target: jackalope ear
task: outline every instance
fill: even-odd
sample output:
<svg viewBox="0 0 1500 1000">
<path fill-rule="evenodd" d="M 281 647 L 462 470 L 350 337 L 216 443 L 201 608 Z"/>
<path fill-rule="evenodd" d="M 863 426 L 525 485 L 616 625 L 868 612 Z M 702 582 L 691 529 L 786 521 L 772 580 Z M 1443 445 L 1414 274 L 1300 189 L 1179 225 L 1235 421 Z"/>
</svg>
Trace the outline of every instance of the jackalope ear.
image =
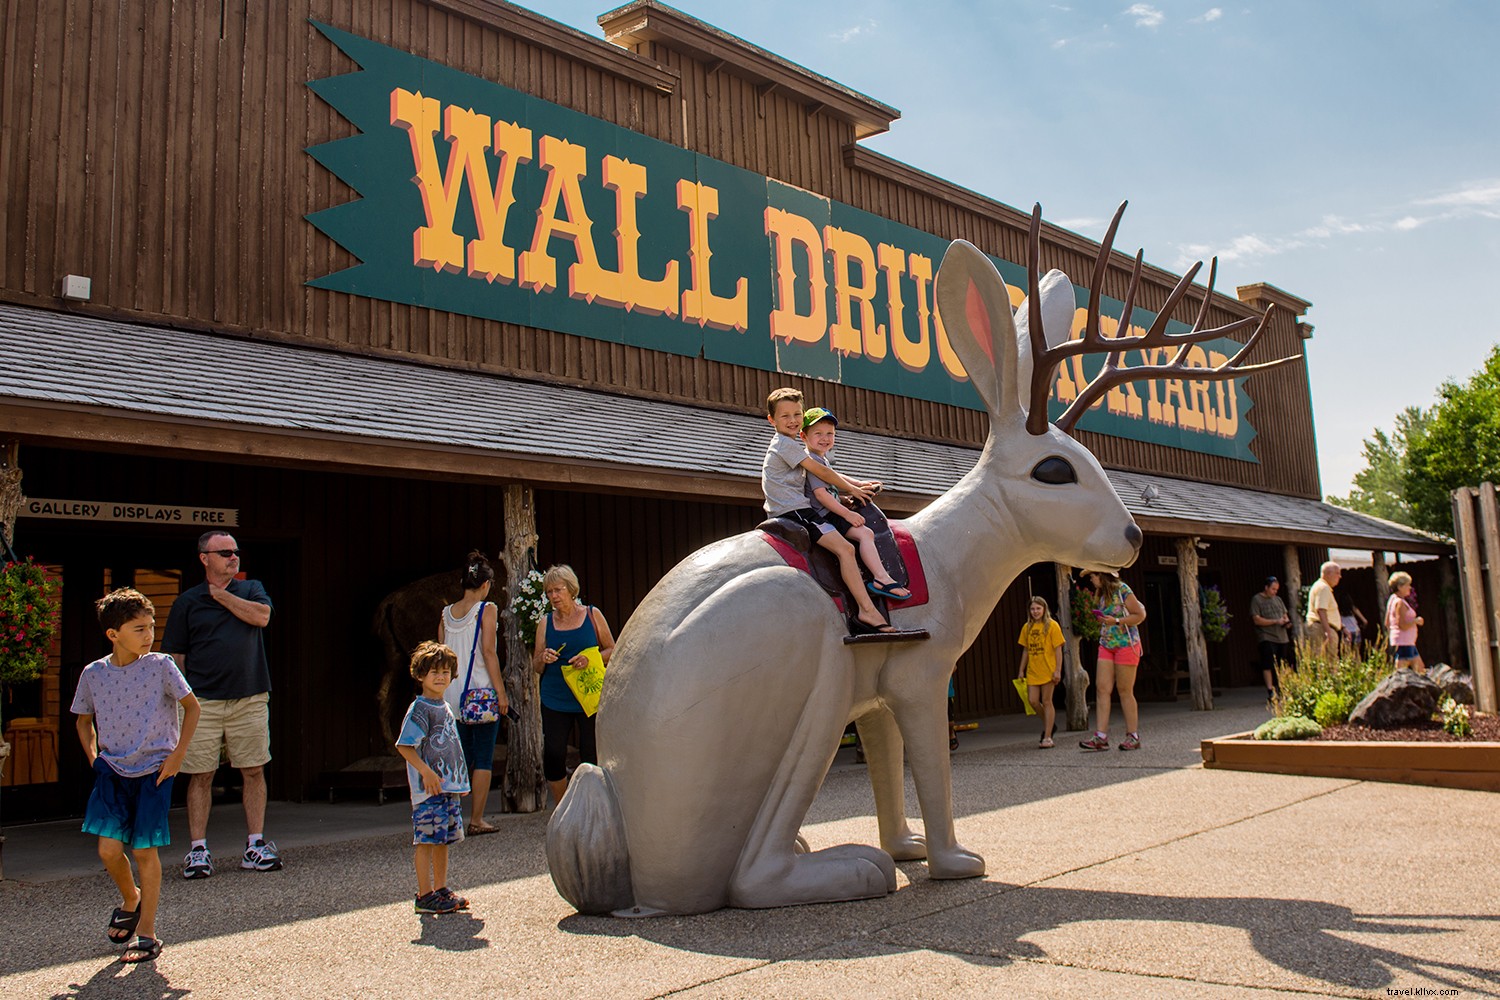
<svg viewBox="0 0 1500 1000">
<path fill-rule="evenodd" d="M 991 260 L 970 243 L 956 239 L 946 252 L 935 280 L 937 309 L 948 339 L 993 419 L 1024 419 L 1021 400 L 1024 383 L 1018 382 L 1017 338 L 1006 286 Z"/>
<path fill-rule="evenodd" d="M 1039 282 L 1040 299 L 1042 307 L 1042 324 L 1047 348 L 1054 348 L 1071 339 L 1073 321 L 1077 307 L 1075 289 L 1067 275 L 1053 268 Z M 1018 353 L 1017 385 L 1024 387 L 1031 386 L 1034 359 L 1029 337 L 1030 313 L 1029 300 L 1024 300 L 1015 312 Z M 1022 406 L 1029 411 L 1029 398 L 1022 398 Z"/>
</svg>

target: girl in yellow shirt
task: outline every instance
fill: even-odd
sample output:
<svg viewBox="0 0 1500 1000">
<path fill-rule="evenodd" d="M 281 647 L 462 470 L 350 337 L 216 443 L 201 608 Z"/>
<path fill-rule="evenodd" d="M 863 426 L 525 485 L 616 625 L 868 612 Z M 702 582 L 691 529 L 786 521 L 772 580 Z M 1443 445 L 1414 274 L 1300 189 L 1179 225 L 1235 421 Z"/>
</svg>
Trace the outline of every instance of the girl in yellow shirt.
<svg viewBox="0 0 1500 1000">
<path fill-rule="evenodd" d="M 1061 650 L 1064 641 L 1060 627 L 1051 616 L 1048 603 L 1041 596 L 1033 596 L 1029 604 L 1028 621 L 1022 628 L 1018 641 L 1025 651 L 1021 660 L 1018 678 L 1024 678 L 1027 684 L 1028 699 L 1035 710 L 1043 717 L 1044 729 L 1039 747 L 1045 749 L 1054 747 L 1052 736 L 1055 719 L 1053 693 L 1060 678 L 1062 661 Z"/>
</svg>

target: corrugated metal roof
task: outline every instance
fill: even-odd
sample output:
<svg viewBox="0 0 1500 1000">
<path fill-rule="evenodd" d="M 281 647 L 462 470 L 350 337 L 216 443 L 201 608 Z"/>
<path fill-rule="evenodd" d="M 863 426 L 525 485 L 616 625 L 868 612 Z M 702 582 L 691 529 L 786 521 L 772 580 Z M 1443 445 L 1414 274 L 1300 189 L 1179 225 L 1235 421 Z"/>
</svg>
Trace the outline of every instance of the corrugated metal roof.
<svg viewBox="0 0 1500 1000">
<path fill-rule="evenodd" d="M 421 445 L 460 446 L 510 454 L 757 480 L 770 431 L 763 418 L 400 361 L 102 319 L 92 316 L 0 305 L 0 398 L 107 409 L 203 422 L 302 431 Z M 1352 538 L 1393 551 L 1431 549 L 1438 538 L 1314 500 L 1109 469 L 1108 476 L 1128 509 L 1138 517 L 1172 520 L 1173 528 L 1214 537 L 1230 526 L 1276 529 L 1346 545 Z M 936 497 L 972 468 L 978 450 L 846 430 L 839 434 L 838 464 L 913 494 Z"/>
</svg>

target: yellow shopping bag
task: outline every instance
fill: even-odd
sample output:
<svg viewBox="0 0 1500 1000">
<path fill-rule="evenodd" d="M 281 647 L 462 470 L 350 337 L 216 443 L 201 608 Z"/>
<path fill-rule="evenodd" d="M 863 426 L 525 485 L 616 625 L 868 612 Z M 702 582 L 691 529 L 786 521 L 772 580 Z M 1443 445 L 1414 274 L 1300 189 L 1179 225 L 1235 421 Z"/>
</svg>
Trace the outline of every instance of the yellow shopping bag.
<svg viewBox="0 0 1500 1000">
<path fill-rule="evenodd" d="M 561 664 L 562 676 L 582 707 L 587 716 L 593 716 L 597 713 L 605 672 L 605 666 L 598 646 L 591 646 L 580 652 L 588 661 L 584 667 L 575 667 L 568 663 Z"/>
<path fill-rule="evenodd" d="M 1031 716 L 1036 715 L 1036 711 L 1033 707 L 1028 696 L 1028 686 L 1027 681 L 1022 677 L 1013 678 L 1012 682 L 1016 689 L 1024 707 L 1026 715 Z"/>
</svg>

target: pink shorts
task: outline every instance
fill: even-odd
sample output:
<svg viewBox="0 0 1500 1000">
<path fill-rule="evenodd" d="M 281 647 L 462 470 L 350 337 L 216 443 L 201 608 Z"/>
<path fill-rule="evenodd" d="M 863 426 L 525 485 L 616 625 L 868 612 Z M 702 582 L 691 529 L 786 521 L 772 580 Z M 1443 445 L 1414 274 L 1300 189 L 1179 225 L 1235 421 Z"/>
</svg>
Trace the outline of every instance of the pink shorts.
<svg viewBox="0 0 1500 1000">
<path fill-rule="evenodd" d="M 1138 666 L 1141 656 L 1141 647 L 1138 643 L 1128 647 L 1112 649 L 1100 646 L 1098 653 L 1098 662 L 1111 662 L 1118 666 L 1124 666 L 1131 667 Z"/>
</svg>

